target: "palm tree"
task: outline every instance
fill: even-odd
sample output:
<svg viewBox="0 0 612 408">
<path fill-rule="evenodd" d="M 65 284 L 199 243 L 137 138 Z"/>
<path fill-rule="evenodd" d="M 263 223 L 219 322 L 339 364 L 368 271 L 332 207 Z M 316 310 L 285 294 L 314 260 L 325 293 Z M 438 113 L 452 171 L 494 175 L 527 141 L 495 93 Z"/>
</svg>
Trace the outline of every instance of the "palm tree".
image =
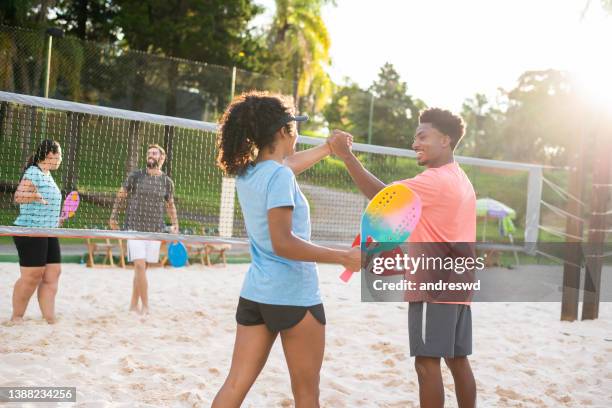
<svg viewBox="0 0 612 408">
<path fill-rule="evenodd" d="M 321 15 L 321 6 L 331 1 L 327 0 L 276 0 L 276 11 L 268 37 L 270 51 L 279 59 L 270 68 L 271 74 L 292 80 L 294 84 L 293 95 L 298 109 L 302 108 L 304 103 L 310 109 L 316 112 L 321 110 L 331 95 L 332 85 L 331 81 L 325 70 L 332 62 L 329 55 L 330 43 L 330 37 Z"/>
</svg>

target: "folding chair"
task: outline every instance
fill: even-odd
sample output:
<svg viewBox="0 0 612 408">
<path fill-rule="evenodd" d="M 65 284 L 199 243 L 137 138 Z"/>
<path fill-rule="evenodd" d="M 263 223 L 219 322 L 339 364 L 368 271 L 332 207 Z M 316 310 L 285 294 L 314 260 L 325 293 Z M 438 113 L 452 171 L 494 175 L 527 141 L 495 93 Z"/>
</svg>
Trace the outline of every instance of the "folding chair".
<svg viewBox="0 0 612 408">
<path fill-rule="evenodd" d="M 204 245 L 204 258 L 205 256 L 207 266 L 211 266 L 212 264 L 210 259 L 210 255 L 217 254 L 217 261 L 221 260 L 224 267 L 227 265 L 225 253 L 226 251 L 231 249 L 231 244 L 214 244 L 210 243 Z"/>
<path fill-rule="evenodd" d="M 92 239 L 87 239 L 88 252 L 87 267 L 115 267 L 113 256 L 113 248 L 119 248 L 119 266 L 125 269 L 125 254 L 121 240 L 117 240 L 117 244 L 113 244 L 110 239 L 106 239 L 102 242 L 97 242 Z M 95 264 L 95 256 L 100 253 L 104 255 L 104 258 L 101 264 Z"/>
</svg>

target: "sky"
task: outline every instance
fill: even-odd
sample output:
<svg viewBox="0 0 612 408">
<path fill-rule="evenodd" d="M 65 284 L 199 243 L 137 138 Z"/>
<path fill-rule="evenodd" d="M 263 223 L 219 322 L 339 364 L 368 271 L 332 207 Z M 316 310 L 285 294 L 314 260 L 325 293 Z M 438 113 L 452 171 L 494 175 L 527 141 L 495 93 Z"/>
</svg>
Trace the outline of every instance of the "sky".
<svg viewBox="0 0 612 408">
<path fill-rule="evenodd" d="M 612 69 L 612 53 L 603 51 L 612 48 L 612 16 L 608 16 L 602 11 L 599 0 L 591 0 L 583 19 L 580 18 L 589 0 L 336 0 L 337 6 L 324 6 L 323 17 L 330 33 L 332 66 L 328 71 L 335 83 L 343 83 L 345 76 L 367 89 L 376 78 L 381 66 L 386 62 L 392 63 L 408 86 L 408 93 L 423 100 L 430 106 L 437 106 L 459 111 L 464 100 L 476 93 L 484 93 L 494 102 L 499 87 L 510 89 L 515 86 L 520 74 L 528 70 L 557 69 L 579 72 L 590 81 L 607 79 Z M 265 15 L 259 17 L 257 23 L 264 24 L 270 21 L 274 12 L 274 0 L 258 0 L 266 9 Z M 601 83 L 594 83 L 601 90 Z"/>
</svg>

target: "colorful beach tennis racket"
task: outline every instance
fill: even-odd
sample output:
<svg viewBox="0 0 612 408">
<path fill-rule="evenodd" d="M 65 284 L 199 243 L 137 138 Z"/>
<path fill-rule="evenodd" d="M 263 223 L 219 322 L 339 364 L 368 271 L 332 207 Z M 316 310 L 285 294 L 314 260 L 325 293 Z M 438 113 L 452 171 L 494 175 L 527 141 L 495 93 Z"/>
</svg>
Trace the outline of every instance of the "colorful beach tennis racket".
<svg viewBox="0 0 612 408">
<path fill-rule="evenodd" d="M 382 252 L 395 249 L 399 245 L 407 240 L 419 221 L 421 213 L 421 202 L 419 196 L 404 184 L 396 183 L 383 188 L 368 204 L 361 219 L 361 231 L 354 241 L 353 246 L 361 245 L 362 251 L 368 253 Z M 340 277 L 344 282 L 348 282 L 353 273 L 346 269 Z"/>
<path fill-rule="evenodd" d="M 77 191 L 71 191 L 66 197 L 60 217 L 60 221 L 62 222 L 69 218 L 74 216 L 78 208 L 80 201 L 79 195 Z"/>
<path fill-rule="evenodd" d="M 188 255 L 187 250 L 184 244 L 178 241 L 174 241 L 168 245 L 168 259 L 171 265 L 175 267 L 182 267 L 186 265 L 188 260 Z"/>
</svg>

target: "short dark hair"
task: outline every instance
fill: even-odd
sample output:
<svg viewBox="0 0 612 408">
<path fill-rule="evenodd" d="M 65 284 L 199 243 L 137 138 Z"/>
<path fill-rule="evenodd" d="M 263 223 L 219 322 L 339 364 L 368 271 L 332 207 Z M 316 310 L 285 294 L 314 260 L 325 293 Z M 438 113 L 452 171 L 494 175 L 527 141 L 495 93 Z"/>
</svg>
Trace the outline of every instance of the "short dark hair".
<svg viewBox="0 0 612 408">
<path fill-rule="evenodd" d="M 165 151 L 160 145 L 156 144 L 149 144 L 147 150 L 154 148 L 159 150 L 161 156 L 164 157 L 166 156 L 166 152 Z"/>
<path fill-rule="evenodd" d="M 454 114 L 448 110 L 444 110 L 439 108 L 430 108 L 421 112 L 419 118 L 419 124 L 428 123 L 442 133 L 450 137 L 451 139 L 451 146 L 453 151 L 463 136 L 465 129 L 465 124 L 463 120 L 460 116 Z"/>
</svg>

